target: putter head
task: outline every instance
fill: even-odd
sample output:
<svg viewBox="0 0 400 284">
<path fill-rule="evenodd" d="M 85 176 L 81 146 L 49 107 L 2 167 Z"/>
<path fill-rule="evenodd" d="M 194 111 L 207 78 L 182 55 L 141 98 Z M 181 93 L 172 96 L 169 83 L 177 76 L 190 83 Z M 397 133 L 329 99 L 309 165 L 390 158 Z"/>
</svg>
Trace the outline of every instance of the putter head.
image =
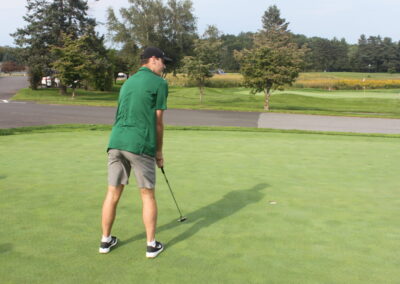
<svg viewBox="0 0 400 284">
<path fill-rule="evenodd" d="M 187 218 L 186 217 L 182 217 L 178 219 L 178 222 L 183 222 L 187 220 Z"/>
</svg>

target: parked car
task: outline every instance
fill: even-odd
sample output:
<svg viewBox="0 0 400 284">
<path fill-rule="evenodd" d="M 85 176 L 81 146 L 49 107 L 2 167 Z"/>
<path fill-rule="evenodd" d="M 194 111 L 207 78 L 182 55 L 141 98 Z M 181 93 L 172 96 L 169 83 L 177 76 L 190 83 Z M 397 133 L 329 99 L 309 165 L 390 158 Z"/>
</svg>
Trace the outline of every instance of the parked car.
<svg viewBox="0 0 400 284">
<path fill-rule="evenodd" d="M 49 76 L 45 76 L 47 77 L 42 77 L 41 83 L 42 87 L 44 87 L 48 88 L 52 86 L 52 78 Z"/>
<path fill-rule="evenodd" d="M 124 72 L 119 72 L 117 76 L 116 80 L 126 80 L 127 78 L 127 74 L 123 73 Z"/>
</svg>

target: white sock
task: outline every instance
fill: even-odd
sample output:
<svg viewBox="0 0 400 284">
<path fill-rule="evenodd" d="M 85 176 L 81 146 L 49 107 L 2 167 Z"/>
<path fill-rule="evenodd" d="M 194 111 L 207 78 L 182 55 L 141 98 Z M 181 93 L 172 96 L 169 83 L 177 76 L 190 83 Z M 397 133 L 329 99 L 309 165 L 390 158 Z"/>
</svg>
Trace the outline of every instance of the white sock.
<svg viewBox="0 0 400 284">
<path fill-rule="evenodd" d="M 147 242 L 147 246 L 151 246 L 154 247 L 156 246 L 156 241 L 154 240 L 150 242 Z"/>
<path fill-rule="evenodd" d="M 110 242 L 112 238 L 111 239 L 111 235 L 107 237 L 103 236 L 102 237 L 101 242 Z"/>
</svg>

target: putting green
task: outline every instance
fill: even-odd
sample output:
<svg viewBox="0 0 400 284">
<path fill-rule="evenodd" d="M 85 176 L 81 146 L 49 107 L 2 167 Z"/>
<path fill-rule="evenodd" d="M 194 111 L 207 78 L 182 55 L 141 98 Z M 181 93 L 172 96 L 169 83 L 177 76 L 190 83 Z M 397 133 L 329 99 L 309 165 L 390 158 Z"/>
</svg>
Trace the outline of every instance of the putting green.
<svg viewBox="0 0 400 284">
<path fill-rule="evenodd" d="M 0 274 L 2 283 L 396 283 L 400 277 L 400 247 L 399 190 L 400 146 L 398 138 L 228 131 L 187 131 L 167 130 L 165 140 L 166 173 L 182 210 L 189 219 L 184 223 L 176 222 L 178 215 L 162 175 L 158 175 L 159 228 L 157 238 L 166 244 L 166 251 L 153 261 L 145 259 L 145 243 L 143 226 L 140 219 L 140 200 L 133 182 L 128 186 L 120 203 L 117 220 L 113 231 L 120 239 L 120 243 L 108 256 L 97 253 L 100 234 L 100 212 L 106 186 L 106 147 L 109 131 L 87 131 L 55 133 L 40 133 L 0 136 L 0 238 Z"/>
</svg>

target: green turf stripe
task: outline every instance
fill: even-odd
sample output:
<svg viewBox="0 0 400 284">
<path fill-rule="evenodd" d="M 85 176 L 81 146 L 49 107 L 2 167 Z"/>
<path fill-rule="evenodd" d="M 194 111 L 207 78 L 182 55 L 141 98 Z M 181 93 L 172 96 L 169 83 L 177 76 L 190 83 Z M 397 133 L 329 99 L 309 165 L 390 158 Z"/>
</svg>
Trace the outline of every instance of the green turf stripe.
<svg viewBox="0 0 400 284">
<path fill-rule="evenodd" d="M 373 137 L 396 138 L 400 138 L 400 134 L 381 134 L 361 133 L 339 132 L 317 131 L 295 130 L 272 129 L 268 128 L 258 128 L 236 127 L 221 127 L 199 126 L 173 126 L 167 125 L 165 130 L 200 131 L 228 131 L 251 132 L 285 133 L 302 134 L 330 135 L 349 136 Z M 111 125 L 93 124 L 85 125 L 87 124 L 63 124 L 61 125 L 56 125 L 38 126 L 14 128 L 4 129 L 0 129 L 0 136 L 34 133 L 68 132 L 77 131 L 111 131 Z"/>
</svg>

